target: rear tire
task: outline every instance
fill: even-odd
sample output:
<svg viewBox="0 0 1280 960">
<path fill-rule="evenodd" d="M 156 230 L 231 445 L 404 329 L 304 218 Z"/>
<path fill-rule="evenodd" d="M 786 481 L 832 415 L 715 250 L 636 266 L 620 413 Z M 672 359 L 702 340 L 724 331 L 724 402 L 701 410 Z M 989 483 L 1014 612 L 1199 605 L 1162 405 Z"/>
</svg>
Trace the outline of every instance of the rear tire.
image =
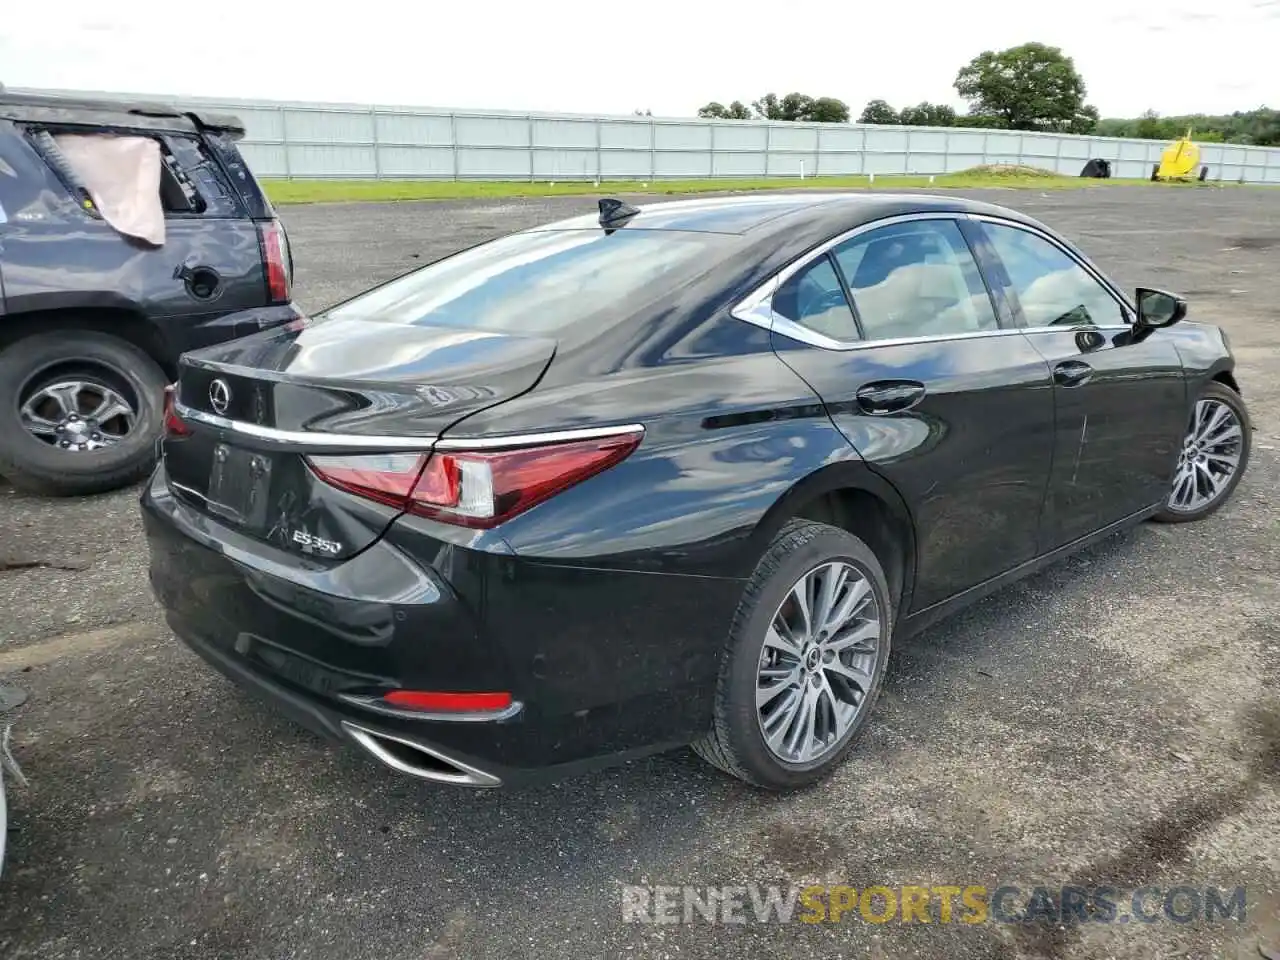
<svg viewBox="0 0 1280 960">
<path fill-rule="evenodd" d="M 879 560 L 863 541 L 838 527 L 797 519 L 780 530 L 749 580 L 732 625 L 722 659 L 710 732 L 692 745 L 697 755 L 729 774 L 772 791 L 801 788 L 825 778 L 844 760 L 874 707 L 883 683 L 893 629 L 893 608 L 887 580 Z M 818 628 L 819 623 L 838 621 L 821 616 L 804 616 L 793 622 L 813 623 L 808 642 L 799 642 L 792 675 L 800 678 L 793 688 L 780 678 L 775 683 L 783 692 L 761 706 L 758 699 L 776 685 L 764 672 L 781 677 L 793 660 L 781 660 L 777 642 L 780 631 L 778 620 L 798 596 L 792 592 L 816 573 L 821 588 L 823 570 L 841 573 L 833 588 L 829 609 L 841 607 L 840 599 L 860 590 L 862 598 L 849 609 L 863 613 L 843 620 L 829 635 Z M 778 723 L 793 689 L 801 699 L 806 691 L 816 691 L 818 738 L 803 737 L 804 744 L 819 744 L 810 758 L 800 752 L 786 759 L 788 735 L 766 735 L 765 728 L 784 730 Z M 857 675 L 866 675 L 857 688 L 841 679 L 852 672 L 844 656 L 857 665 Z M 874 641 L 848 643 L 853 634 L 870 632 L 873 615 L 877 627 Z M 807 652 L 815 664 L 806 672 Z M 837 720 L 838 710 L 846 725 Z"/>
<path fill-rule="evenodd" d="M 88 330 L 61 329 L 26 337 L 0 351 L 0 473 L 17 488 L 27 492 L 57 496 L 92 494 L 120 488 L 144 478 L 154 466 L 156 441 L 162 428 L 165 375 L 155 361 L 133 344 L 110 335 Z M 61 449 L 55 435 L 47 432 L 43 439 L 29 430 L 21 409 L 46 387 L 67 382 L 86 383 L 84 414 L 97 398 L 113 395 L 122 399 L 131 412 L 102 429 L 113 438 L 109 445 L 80 449 Z M 59 417 L 56 408 L 45 408 L 49 421 Z"/>
<path fill-rule="evenodd" d="M 1161 511 L 1152 518 L 1158 522 L 1171 523 L 1193 522 L 1204 518 L 1220 509 L 1232 495 L 1247 468 L 1250 457 L 1252 426 L 1247 409 L 1241 396 L 1233 389 L 1216 381 L 1211 381 L 1204 386 L 1194 405 L 1188 432 L 1171 491 Z M 1178 503 L 1179 482 L 1187 452 L 1187 444 L 1195 441 L 1197 412 L 1203 403 L 1225 406 L 1235 418 L 1239 436 L 1238 443 L 1212 443 L 1215 431 L 1210 431 L 1209 443 L 1201 442 L 1196 448 L 1200 461 L 1208 466 L 1214 461 L 1221 462 L 1221 455 L 1233 456 L 1237 459 L 1232 473 L 1223 479 L 1215 495 L 1205 503 Z M 1227 423 L 1216 434 L 1230 433 L 1231 424 Z"/>
</svg>

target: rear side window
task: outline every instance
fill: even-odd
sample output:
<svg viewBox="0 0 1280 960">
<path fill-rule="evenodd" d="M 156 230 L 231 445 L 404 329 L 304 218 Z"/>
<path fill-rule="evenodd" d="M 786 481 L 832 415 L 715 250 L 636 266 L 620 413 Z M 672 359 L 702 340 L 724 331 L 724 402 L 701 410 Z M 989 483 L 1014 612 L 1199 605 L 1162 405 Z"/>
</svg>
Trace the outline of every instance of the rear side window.
<svg viewBox="0 0 1280 960">
<path fill-rule="evenodd" d="M 577 323 L 607 323 L 610 319 L 631 314 L 638 307 L 673 293 L 705 273 L 730 250 L 733 238 L 708 234 L 623 229 L 607 234 L 599 230 L 536 231 L 504 237 L 441 260 L 330 309 L 326 315 L 331 318 L 530 334 L 551 334 Z"/>
<path fill-rule="evenodd" d="M 115 183 L 121 180 L 122 172 L 110 163 L 110 143 L 128 140 L 140 144 L 152 143 L 159 159 L 158 203 L 163 215 L 169 217 L 209 216 L 218 217 L 236 216 L 237 207 L 211 157 L 196 137 L 177 134 L 160 134 L 147 131 L 83 127 L 49 128 L 31 126 L 29 136 L 32 144 L 86 210 L 96 212 L 86 183 L 108 177 Z M 95 157 L 95 144 L 99 145 L 102 155 Z"/>
<path fill-rule="evenodd" d="M 833 254 L 846 280 L 867 340 L 974 333 L 998 329 L 999 325 L 982 277 L 958 225 L 953 220 L 921 220 L 882 227 L 858 236 L 835 249 Z"/>
<path fill-rule="evenodd" d="M 824 256 L 788 279 L 772 297 L 772 309 L 778 315 L 831 339 L 854 342 L 860 338 L 857 323 L 833 265 L 828 257 Z"/>
</svg>

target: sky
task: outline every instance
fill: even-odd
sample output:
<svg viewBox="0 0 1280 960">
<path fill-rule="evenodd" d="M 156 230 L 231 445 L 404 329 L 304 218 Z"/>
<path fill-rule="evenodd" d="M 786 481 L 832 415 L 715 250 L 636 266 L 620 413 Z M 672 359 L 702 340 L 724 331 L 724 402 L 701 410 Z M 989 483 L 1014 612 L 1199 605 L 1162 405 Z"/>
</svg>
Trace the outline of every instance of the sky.
<svg viewBox="0 0 1280 960">
<path fill-rule="evenodd" d="M 911 0 L 899 4 L 822 0 L 766 4 L 657 0 L 628 3 L 570 0 L 393 3 L 374 0 L 330 0 L 295 6 L 251 0 L 215 0 L 199 6 L 149 0 L 61 0 L 51 4 L 10 1 L 0 22 L 0 81 L 7 86 L 198 96 L 587 113 L 626 113 L 646 108 L 658 116 L 690 116 L 707 101 L 752 100 L 769 91 L 837 97 L 857 115 L 868 100 L 881 97 L 897 107 L 926 100 L 963 107 L 952 86 L 959 68 L 982 51 L 1036 41 L 1060 47 L 1073 58 L 1102 116 L 1134 116 L 1149 108 L 1164 114 L 1280 108 L 1280 0 Z"/>
</svg>

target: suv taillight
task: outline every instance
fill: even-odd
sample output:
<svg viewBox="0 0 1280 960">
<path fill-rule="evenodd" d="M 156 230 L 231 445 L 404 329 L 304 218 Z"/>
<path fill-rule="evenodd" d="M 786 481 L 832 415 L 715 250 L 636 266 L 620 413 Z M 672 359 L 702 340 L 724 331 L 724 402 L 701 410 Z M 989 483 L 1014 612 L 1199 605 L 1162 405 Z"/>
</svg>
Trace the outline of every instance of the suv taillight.
<svg viewBox="0 0 1280 960">
<path fill-rule="evenodd" d="M 260 224 L 260 231 L 269 298 L 272 303 L 288 303 L 290 299 L 292 266 L 287 237 L 279 220 L 274 219 Z"/>
<path fill-rule="evenodd" d="M 323 481 L 348 492 L 447 523 L 474 528 L 491 528 L 622 461 L 636 448 L 643 434 L 635 430 L 598 438 L 494 451 L 440 451 L 429 454 L 401 454 L 307 457 L 308 464 Z"/>
</svg>

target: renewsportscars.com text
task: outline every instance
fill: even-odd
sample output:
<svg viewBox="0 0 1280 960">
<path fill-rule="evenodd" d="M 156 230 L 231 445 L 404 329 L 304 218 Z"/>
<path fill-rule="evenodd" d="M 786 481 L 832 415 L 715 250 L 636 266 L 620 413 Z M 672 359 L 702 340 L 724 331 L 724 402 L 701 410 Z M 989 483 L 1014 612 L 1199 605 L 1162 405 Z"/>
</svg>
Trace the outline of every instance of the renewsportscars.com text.
<svg viewBox="0 0 1280 960">
<path fill-rule="evenodd" d="M 1121 888 L 1102 886 L 932 885 L 870 886 L 829 885 L 791 886 L 748 884 L 719 886 L 624 885 L 620 893 L 623 922 L 660 923 L 889 923 L 946 924 L 1031 923 L 1070 924 L 1075 923 L 1136 924 L 1246 921 L 1246 888 L 1182 885 Z"/>
</svg>

